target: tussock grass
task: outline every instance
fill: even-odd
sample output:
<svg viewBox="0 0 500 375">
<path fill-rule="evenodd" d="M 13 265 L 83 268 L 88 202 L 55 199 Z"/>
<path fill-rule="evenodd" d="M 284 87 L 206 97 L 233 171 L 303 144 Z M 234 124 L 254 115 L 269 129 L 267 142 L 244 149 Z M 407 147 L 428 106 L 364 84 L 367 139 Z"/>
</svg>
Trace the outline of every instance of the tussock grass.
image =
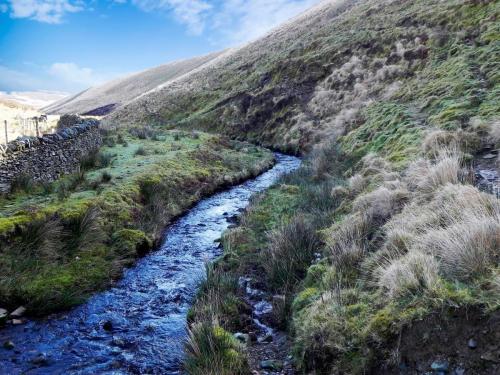
<svg viewBox="0 0 500 375">
<path fill-rule="evenodd" d="M 435 161 L 424 159 L 420 159 L 411 164 L 408 169 L 406 175 L 406 179 L 410 188 L 415 190 L 422 194 L 430 194 L 435 191 L 439 187 L 448 184 L 457 184 L 465 180 L 469 174 L 467 170 L 463 167 L 463 155 L 456 150 L 443 150 Z"/>
<path fill-rule="evenodd" d="M 398 186 L 390 186 L 394 188 L 392 189 L 382 186 L 373 191 L 360 196 L 353 201 L 353 210 L 360 212 L 363 216 L 368 225 L 377 228 L 383 225 L 390 218 L 401 210 L 405 204 L 409 200 L 410 194 L 404 185 Z"/>
<path fill-rule="evenodd" d="M 143 156 L 147 155 L 147 152 L 145 148 L 141 146 L 135 151 L 134 156 Z"/>
<path fill-rule="evenodd" d="M 116 156 L 110 153 L 102 152 L 97 149 L 91 151 L 80 160 L 80 170 L 84 171 L 88 171 L 95 168 L 106 168 L 110 166 Z"/>
<path fill-rule="evenodd" d="M 35 183 L 33 179 L 30 174 L 26 173 L 20 173 L 11 181 L 10 190 L 10 194 L 14 194 L 18 192 L 23 192 L 28 193 L 32 192 L 35 186 Z"/>
<path fill-rule="evenodd" d="M 290 223 L 283 224 L 269 233 L 269 245 L 267 250 L 262 254 L 266 260 L 263 263 L 275 288 L 290 291 L 298 281 L 304 278 L 307 269 L 313 261 L 315 252 L 319 250 L 320 240 L 314 226 L 303 216 L 295 216 Z"/>
<path fill-rule="evenodd" d="M 499 119 L 495 119 L 490 123 L 489 128 L 489 135 L 492 142 L 496 145 L 500 145 L 500 121 Z"/>
<path fill-rule="evenodd" d="M 21 234 L 20 243 L 19 247 L 22 253 L 26 256 L 37 258 L 37 257 L 47 259 L 52 261 L 55 260 L 61 256 L 60 251 L 63 245 L 62 244 L 63 236 L 65 236 L 64 228 L 61 221 L 56 215 L 47 219 L 38 219 L 31 222 L 28 226 Z"/>
<path fill-rule="evenodd" d="M 75 217 L 70 218 L 67 224 L 69 240 L 67 242 L 68 246 L 72 251 L 76 250 L 83 251 L 92 250 L 104 241 L 105 237 L 100 221 L 101 215 L 99 208 L 94 206 L 90 206 L 81 214 Z"/>
<path fill-rule="evenodd" d="M 372 341 L 383 343 L 397 335 L 403 325 L 415 318 L 446 306 L 468 306 L 474 304 L 498 307 L 498 299 L 495 295 L 500 257 L 500 200 L 481 192 L 469 184 L 468 171 L 463 165 L 463 155 L 457 148 L 449 149 L 443 148 L 439 153 L 430 155 L 423 150 L 431 159 L 419 159 L 400 172 L 395 172 L 387 162 L 372 155 L 365 156 L 358 166 L 358 173 L 351 179 L 348 191 L 338 187 L 335 196 L 341 196 L 345 200 L 333 215 L 341 220 L 323 231 L 326 243 L 325 258 L 314 269 L 315 278 L 306 277 L 304 291 L 298 294 L 293 304 L 294 328 L 296 333 L 295 350 L 299 363 L 305 371 L 312 369 L 328 372 L 332 366 L 340 366 L 350 373 L 363 373 L 376 349 L 369 348 Z"/>
<path fill-rule="evenodd" d="M 439 270 L 439 266 L 436 258 L 431 255 L 416 251 L 413 251 L 393 260 L 387 260 L 386 263 L 378 267 L 375 272 L 378 288 L 388 295 L 388 297 L 393 299 L 410 295 L 420 295 L 424 291 L 433 289 L 438 282 L 439 278 L 438 274 Z"/>
<path fill-rule="evenodd" d="M 187 374 L 192 375 L 245 375 L 249 373 L 247 362 L 241 346 L 234 337 L 215 322 L 210 323 L 204 322 L 192 325 L 189 331 L 189 338 L 186 344 L 186 356 L 183 366 Z"/>
<path fill-rule="evenodd" d="M 339 270 L 350 270 L 358 265 L 365 256 L 367 249 L 367 238 L 369 230 L 369 224 L 363 215 L 358 214 L 349 217 L 331 229 L 327 235 L 326 243 L 332 263 Z"/>
<path fill-rule="evenodd" d="M 210 263 L 206 265 L 206 274 L 200 285 L 197 297 L 197 303 L 190 312 L 190 320 L 202 321 L 209 323 L 216 321 L 222 326 L 228 328 L 235 328 L 235 323 L 234 314 L 238 315 L 238 308 L 240 303 L 236 296 L 238 289 L 238 279 L 232 274 L 224 271 L 213 264 Z"/>
</svg>

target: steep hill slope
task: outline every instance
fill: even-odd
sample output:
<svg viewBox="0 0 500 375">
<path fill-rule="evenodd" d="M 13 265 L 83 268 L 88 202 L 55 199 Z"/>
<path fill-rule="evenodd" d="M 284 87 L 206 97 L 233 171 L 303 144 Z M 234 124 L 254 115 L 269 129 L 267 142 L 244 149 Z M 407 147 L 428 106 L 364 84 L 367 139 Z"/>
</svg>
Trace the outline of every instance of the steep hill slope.
<svg viewBox="0 0 500 375">
<path fill-rule="evenodd" d="M 90 114 L 103 115 L 143 94 L 160 86 L 174 80 L 195 70 L 220 56 L 223 52 L 214 53 L 186 60 L 177 61 L 163 65 L 111 81 L 101 86 L 94 87 L 70 97 L 57 102 L 45 108 L 45 112 L 62 114 L 67 113 L 77 113 L 84 114 L 90 111 Z"/>
<path fill-rule="evenodd" d="M 424 126 L 453 127 L 464 125 L 469 118 L 479 114 L 491 115 L 498 107 L 494 97 L 498 76 L 498 3 L 491 1 L 452 0 L 448 1 L 340 0 L 327 0 L 255 42 L 230 52 L 212 64 L 128 103 L 109 116 L 109 123 L 138 123 L 164 125 L 188 125 L 207 128 L 290 150 L 302 150 L 328 136 L 341 136 L 366 121 L 370 114 L 379 113 L 391 105 L 405 118 L 414 135 Z"/>
<path fill-rule="evenodd" d="M 498 171 L 500 140 L 499 64 L 500 60 L 500 3 L 496 1 L 426 1 L 367 1 L 325 2 L 267 36 L 232 53 L 211 66 L 158 91 L 134 101 L 109 116 L 108 123 L 204 128 L 288 150 L 308 153 L 303 168 L 254 202 L 239 226 L 225 235 L 225 255 L 209 269 L 190 317 L 191 339 L 187 346 L 186 366 L 191 374 L 245 374 L 275 366 L 278 373 L 289 365 L 286 347 L 272 350 L 267 333 L 251 319 L 290 332 L 296 370 L 309 374 L 397 374 L 442 373 L 498 374 L 500 366 L 497 326 L 500 308 L 500 202 L 495 196 L 478 191 L 471 169 L 489 159 Z M 227 331 L 246 343 L 244 350 Z M 254 303 L 271 308 L 258 311 Z M 238 286 L 240 280 L 246 280 L 246 289 Z"/>
</svg>

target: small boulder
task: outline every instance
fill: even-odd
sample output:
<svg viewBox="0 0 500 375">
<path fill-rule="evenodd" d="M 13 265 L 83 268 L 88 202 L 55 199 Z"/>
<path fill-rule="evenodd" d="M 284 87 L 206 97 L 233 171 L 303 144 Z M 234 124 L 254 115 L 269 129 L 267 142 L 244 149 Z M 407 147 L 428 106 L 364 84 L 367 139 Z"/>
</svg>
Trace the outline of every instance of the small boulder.
<svg viewBox="0 0 500 375">
<path fill-rule="evenodd" d="M 48 365 L 48 361 L 47 356 L 43 353 L 41 353 L 39 354 L 31 360 L 31 363 L 37 366 L 44 366 Z"/>
<path fill-rule="evenodd" d="M 431 365 L 431 369 L 439 373 L 445 373 L 447 372 L 449 368 L 449 364 L 448 361 L 444 360 L 435 360 Z"/>
<path fill-rule="evenodd" d="M 113 330 L 113 326 L 112 322 L 108 320 L 109 321 L 104 322 L 103 326 L 102 326 L 105 331 L 111 331 Z"/>
<path fill-rule="evenodd" d="M 239 332 L 234 334 L 234 337 L 240 342 L 247 345 L 250 343 L 250 336 L 247 334 L 241 333 Z"/>
<path fill-rule="evenodd" d="M 7 341 L 3 343 L 3 348 L 9 350 L 13 350 L 15 347 L 14 343 L 11 341 Z"/>
<path fill-rule="evenodd" d="M 272 334 L 266 334 L 266 335 L 260 338 L 259 341 L 259 342 L 264 343 L 269 343 L 273 342 L 273 338 Z"/>
<path fill-rule="evenodd" d="M 12 319 L 11 323 L 14 325 L 20 325 L 24 323 L 23 320 L 19 319 Z"/>
<path fill-rule="evenodd" d="M 258 338 L 257 334 L 253 331 L 252 332 L 248 332 L 250 333 L 248 334 L 251 341 L 252 342 L 257 342 Z"/>
<path fill-rule="evenodd" d="M 13 311 L 10 315 L 13 318 L 19 318 L 23 317 L 26 312 L 26 308 L 23 306 L 21 306 L 19 307 Z"/>
<path fill-rule="evenodd" d="M 281 371 L 283 368 L 283 362 L 279 360 L 265 360 L 260 362 L 260 368 L 264 370 L 275 371 Z"/>
</svg>

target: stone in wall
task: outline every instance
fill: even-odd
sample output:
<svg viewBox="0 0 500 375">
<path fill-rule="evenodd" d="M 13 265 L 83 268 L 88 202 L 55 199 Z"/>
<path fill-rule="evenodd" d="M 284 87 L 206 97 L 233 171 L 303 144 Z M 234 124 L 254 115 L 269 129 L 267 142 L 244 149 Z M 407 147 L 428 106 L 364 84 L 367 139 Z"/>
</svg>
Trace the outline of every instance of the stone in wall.
<svg viewBox="0 0 500 375">
<path fill-rule="evenodd" d="M 83 120 L 85 121 L 72 127 L 63 129 L 55 134 L 48 134 L 41 137 L 23 137 L 9 143 L 7 147 L 0 155 L 0 192 L 8 192 L 12 181 L 21 174 L 28 174 L 37 182 L 51 182 L 66 174 L 72 173 L 78 170 L 81 158 L 93 150 L 100 147 L 102 143 L 102 138 L 99 131 L 99 122 L 95 120 Z"/>
</svg>

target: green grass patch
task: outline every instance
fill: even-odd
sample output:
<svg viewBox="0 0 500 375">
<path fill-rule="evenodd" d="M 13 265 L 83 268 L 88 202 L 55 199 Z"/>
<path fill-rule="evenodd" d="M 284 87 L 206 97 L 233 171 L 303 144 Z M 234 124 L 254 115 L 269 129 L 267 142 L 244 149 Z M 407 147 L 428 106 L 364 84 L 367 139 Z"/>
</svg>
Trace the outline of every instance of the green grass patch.
<svg viewBox="0 0 500 375">
<path fill-rule="evenodd" d="M 0 200 L 0 305 L 10 309 L 24 303 L 31 314 L 42 315 L 79 304 L 94 292 L 104 288 L 138 257 L 148 252 L 159 237 L 165 225 L 202 197 L 218 189 L 257 174 L 272 165 L 272 154 L 260 148 L 206 134 L 171 131 L 142 139 L 122 135 L 120 142 L 111 142 L 90 160 L 85 160 L 83 172 L 67 176 L 53 183 L 53 189 L 35 185 L 28 191 L 21 189 Z M 138 148 L 146 150 L 145 155 L 135 155 Z"/>
</svg>

